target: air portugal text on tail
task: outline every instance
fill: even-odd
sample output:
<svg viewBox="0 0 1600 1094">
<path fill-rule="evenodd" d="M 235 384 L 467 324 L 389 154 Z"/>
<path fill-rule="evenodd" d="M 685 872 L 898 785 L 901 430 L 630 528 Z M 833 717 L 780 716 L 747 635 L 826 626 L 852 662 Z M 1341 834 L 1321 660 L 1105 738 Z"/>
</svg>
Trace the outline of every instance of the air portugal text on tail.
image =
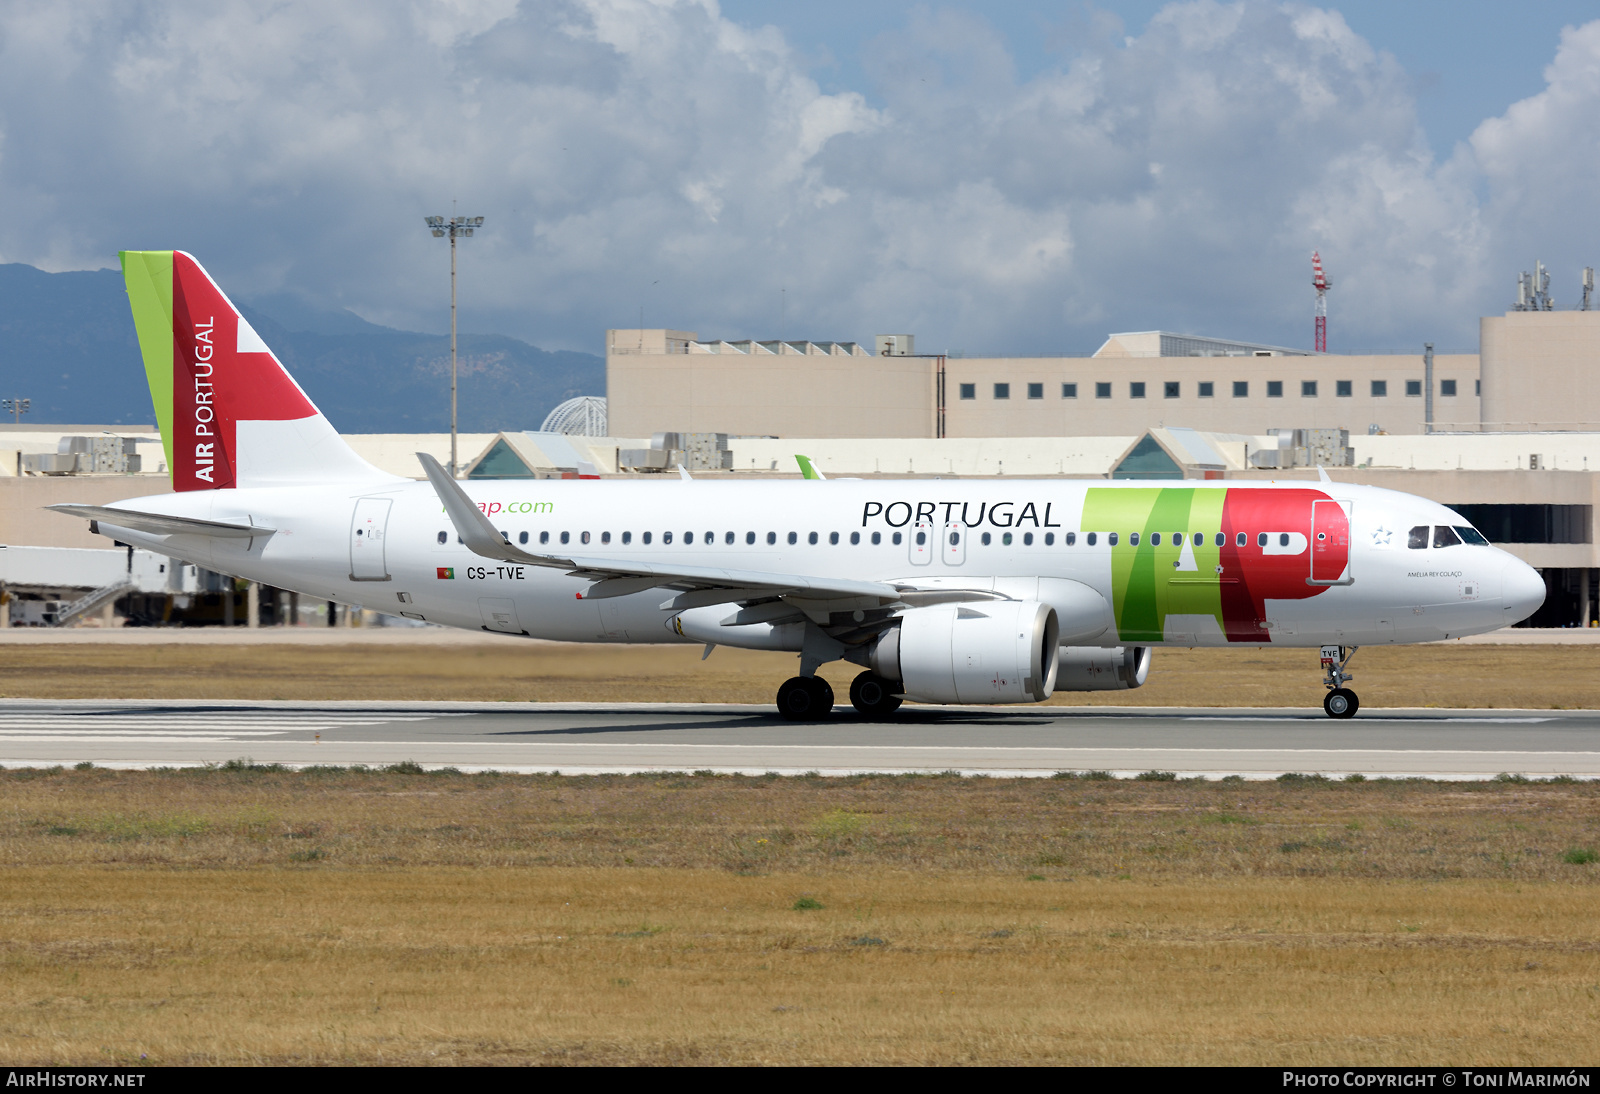
<svg viewBox="0 0 1600 1094">
<path fill-rule="evenodd" d="M 453 480 L 430 454 L 418 453 L 425 481 L 384 473 L 356 456 L 200 265 L 181 251 L 132 251 L 122 255 L 130 301 L 176 492 L 102 505 L 63 503 L 52 508 L 90 520 L 101 535 L 236 577 L 440 625 L 547 640 L 646 643 L 681 641 L 799 654 L 798 674 L 777 689 L 778 710 L 789 719 L 828 717 L 836 699 L 818 667 L 841 660 L 858 665 L 849 700 L 867 718 L 889 717 L 904 699 L 928 703 L 1031 704 L 1056 691 L 1135 689 L 1148 677 L 1152 646 L 1319 647 L 1325 711 L 1339 718 L 1357 713 L 1348 664 L 1357 645 L 1425 641 L 1493 630 L 1528 617 L 1545 597 L 1542 577 L 1524 562 L 1491 545 L 1458 512 L 1423 498 L 1320 476 L 1319 483 L 1145 481 L 825 479 L 812 467 L 804 480 Z"/>
<path fill-rule="evenodd" d="M 316 467 L 307 450 L 322 449 L 338 470 L 370 474 L 372 470 L 350 452 L 264 342 L 195 259 L 182 251 L 129 251 L 120 255 L 134 320 L 174 489 L 178 491 L 221 489 L 300 478 Z"/>
</svg>

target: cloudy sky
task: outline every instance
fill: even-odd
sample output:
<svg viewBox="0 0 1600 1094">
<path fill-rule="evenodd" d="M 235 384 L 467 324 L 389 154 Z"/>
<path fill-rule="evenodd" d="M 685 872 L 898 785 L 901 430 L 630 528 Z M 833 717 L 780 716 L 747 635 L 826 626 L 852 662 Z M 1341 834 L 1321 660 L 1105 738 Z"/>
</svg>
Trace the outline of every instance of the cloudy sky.
<svg viewBox="0 0 1600 1094">
<path fill-rule="evenodd" d="M 291 290 L 406 329 L 441 330 L 447 322 L 447 247 L 425 233 L 425 213 L 486 216 L 484 232 L 462 245 L 463 325 L 599 353 L 605 327 L 673 326 L 709 336 L 868 339 L 874 332 L 914 331 L 920 349 L 1004 354 L 1091 352 L 1108 331 L 1160 328 L 1307 347 L 1311 336 L 1310 251 L 1320 249 L 1332 276 L 1330 349 L 1475 348 L 1478 316 L 1505 310 L 1518 272 L 1544 259 L 1559 307 L 1576 303 L 1579 268 L 1600 263 L 1594 192 L 1600 169 L 1600 27 L 1581 3 L 1218 3 L 916 3 L 831 0 L 413 0 L 298 2 L 70 0 L 0 7 L 0 260 L 59 270 L 113 266 L 118 248 L 185 248 L 240 298 Z"/>
</svg>

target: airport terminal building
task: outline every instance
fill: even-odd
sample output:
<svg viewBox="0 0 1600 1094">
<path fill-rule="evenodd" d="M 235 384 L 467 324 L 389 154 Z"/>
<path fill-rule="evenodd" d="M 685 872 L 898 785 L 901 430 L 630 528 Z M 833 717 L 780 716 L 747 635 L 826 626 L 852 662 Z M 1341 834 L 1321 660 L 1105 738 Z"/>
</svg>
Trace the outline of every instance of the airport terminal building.
<svg viewBox="0 0 1600 1094">
<path fill-rule="evenodd" d="M 1459 509 L 1492 540 L 1543 571 L 1549 593 L 1534 626 L 1585 626 L 1596 621 L 1600 570 L 1600 311 L 1526 311 L 1481 319 L 1479 353 L 1341 356 L 1159 331 L 1114 334 L 1090 357 L 964 357 L 917 354 L 912 335 L 880 335 L 872 341 L 719 341 L 676 330 L 613 330 L 606 333 L 607 396 L 605 437 L 549 430 L 461 436 L 470 479 L 660 474 L 684 467 L 697 476 L 798 475 L 794 453 L 804 453 L 828 476 L 1315 479 L 1318 464 L 1343 479 L 1414 493 Z M 191 622 L 277 622 L 300 617 L 301 607 L 271 590 L 259 597 L 212 575 L 111 551 L 78 520 L 40 510 L 64 500 L 99 504 L 169 490 L 157 434 L 122 427 L 114 444 L 104 426 L 32 426 L 0 429 L 0 625 L 171 621 L 174 603 L 211 605 Z M 347 435 L 360 456 L 392 473 L 421 478 L 415 452 L 449 453 L 449 435 Z M 352 617 L 317 605 L 319 622 Z"/>
</svg>

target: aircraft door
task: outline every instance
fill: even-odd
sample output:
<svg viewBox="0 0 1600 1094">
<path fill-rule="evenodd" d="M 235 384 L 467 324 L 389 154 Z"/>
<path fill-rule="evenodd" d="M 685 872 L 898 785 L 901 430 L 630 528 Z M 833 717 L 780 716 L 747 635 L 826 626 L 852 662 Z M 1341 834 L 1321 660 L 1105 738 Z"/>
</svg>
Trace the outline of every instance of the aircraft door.
<svg viewBox="0 0 1600 1094">
<path fill-rule="evenodd" d="M 392 498 L 357 498 L 350 533 L 350 579 L 357 581 L 387 581 L 391 579 L 386 566 L 386 527 L 392 505 Z"/>
<path fill-rule="evenodd" d="M 959 520 L 945 523 L 941 545 L 941 556 L 945 564 L 957 566 L 964 564 L 966 556 L 966 528 Z"/>
<path fill-rule="evenodd" d="M 930 563 L 935 552 L 933 540 L 935 536 L 935 527 L 931 521 L 919 520 L 913 525 L 908 537 L 910 562 L 915 565 L 926 565 Z"/>
<path fill-rule="evenodd" d="M 1313 501 L 1309 582 L 1314 585 L 1347 585 L 1353 582 L 1352 569 L 1349 501 Z"/>
</svg>

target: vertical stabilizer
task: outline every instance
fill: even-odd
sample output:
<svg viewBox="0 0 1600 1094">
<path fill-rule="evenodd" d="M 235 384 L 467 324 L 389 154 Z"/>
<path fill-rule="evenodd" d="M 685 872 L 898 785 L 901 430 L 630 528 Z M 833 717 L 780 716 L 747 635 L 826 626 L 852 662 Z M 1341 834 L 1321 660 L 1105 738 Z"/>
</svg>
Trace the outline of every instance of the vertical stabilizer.
<svg viewBox="0 0 1600 1094">
<path fill-rule="evenodd" d="M 128 251 L 120 256 L 142 355 L 174 489 L 181 491 L 393 478 L 365 463 L 345 444 L 258 335 L 193 257 L 181 251 Z"/>
</svg>

